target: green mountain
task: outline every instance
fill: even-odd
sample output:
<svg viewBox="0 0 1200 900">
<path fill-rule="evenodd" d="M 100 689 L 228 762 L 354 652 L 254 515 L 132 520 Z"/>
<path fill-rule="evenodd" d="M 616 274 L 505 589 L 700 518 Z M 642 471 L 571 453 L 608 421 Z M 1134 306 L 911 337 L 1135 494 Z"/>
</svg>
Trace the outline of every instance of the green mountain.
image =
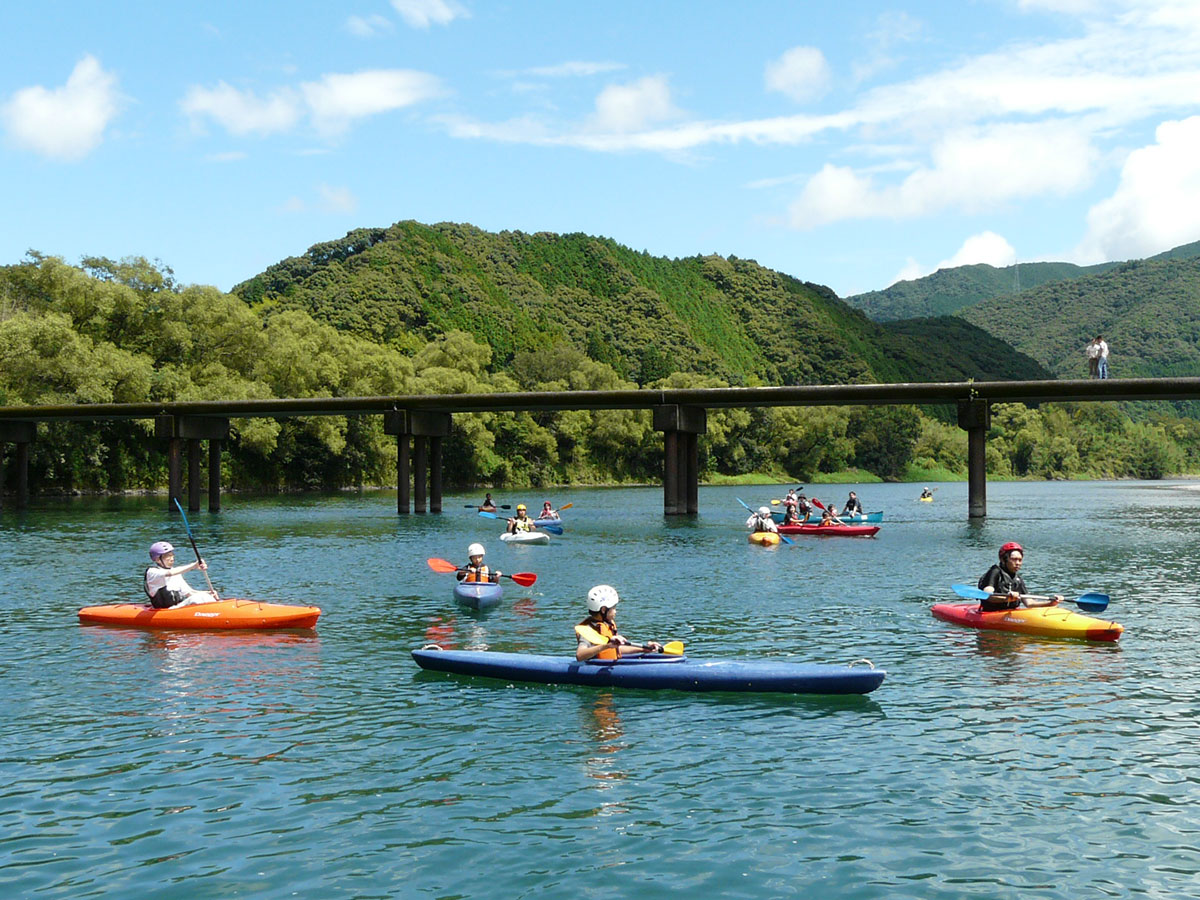
<svg viewBox="0 0 1200 900">
<path fill-rule="evenodd" d="M 1083 267 L 1063 262 L 1034 262 L 999 268 L 982 263 L 940 270 L 922 278 L 899 282 L 883 290 L 864 293 L 846 298 L 846 302 L 878 321 L 925 316 L 952 315 L 962 309 L 995 297 L 1010 296 L 1048 283 L 1086 277 L 1113 270 L 1128 263 L 1112 262 Z M 1200 256 L 1200 242 L 1193 242 L 1151 257 L 1147 261 L 1178 258 L 1183 259 Z"/>
<path fill-rule="evenodd" d="M 1022 292 L 1018 297 L 998 296 L 961 310 L 958 315 L 1039 361 L 1058 377 L 1087 377 L 1084 349 L 1089 339 L 1101 333 L 1110 347 L 1110 373 L 1112 377 L 1194 376 L 1200 374 L 1200 257 L 1172 252 L 1150 260 L 1127 262 L 1100 274 L 1048 284 Z"/>
<path fill-rule="evenodd" d="M 642 385 L 677 371 L 718 376 L 734 384 L 779 384 L 926 381 L 1048 377 L 1043 367 L 959 320 L 876 324 L 823 286 L 803 282 L 736 257 L 700 256 L 669 260 L 633 250 L 608 239 L 579 234 L 489 233 L 468 225 L 401 222 L 388 228 L 360 229 L 284 260 L 232 290 L 258 311 L 297 309 L 340 330 L 411 353 L 448 331 L 463 330 L 491 346 L 496 364 L 507 368 L 521 351 L 543 351 L 564 342 Z"/>
</svg>

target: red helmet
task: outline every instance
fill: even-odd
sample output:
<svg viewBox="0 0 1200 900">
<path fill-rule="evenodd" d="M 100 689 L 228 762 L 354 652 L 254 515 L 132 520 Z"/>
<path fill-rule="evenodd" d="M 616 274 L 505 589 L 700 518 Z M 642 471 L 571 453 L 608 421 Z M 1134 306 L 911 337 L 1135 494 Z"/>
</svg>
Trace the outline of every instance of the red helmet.
<svg viewBox="0 0 1200 900">
<path fill-rule="evenodd" d="M 999 549 L 999 556 L 1002 561 L 1005 558 L 1014 551 L 1020 552 L 1024 555 L 1024 550 L 1020 544 L 1015 542 L 1007 542 Z"/>
</svg>

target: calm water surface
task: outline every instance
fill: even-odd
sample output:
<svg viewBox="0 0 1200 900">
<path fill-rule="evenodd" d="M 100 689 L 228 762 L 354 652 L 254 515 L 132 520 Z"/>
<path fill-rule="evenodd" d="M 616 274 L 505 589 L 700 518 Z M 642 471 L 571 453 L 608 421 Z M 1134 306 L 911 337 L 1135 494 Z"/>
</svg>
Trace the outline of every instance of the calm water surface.
<svg viewBox="0 0 1200 900">
<path fill-rule="evenodd" d="M 185 530 L 160 497 L 44 502 L 28 513 L 0 511 L 0 897 L 634 897 L 698 891 L 709 897 L 1182 897 L 1200 894 L 1200 692 L 1196 680 L 1200 495 L 1181 483 L 990 484 L 987 524 L 966 522 L 966 485 L 941 486 L 934 504 L 915 503 L 919 485 L 859 486 L 866 508 L 885 510 L 885 527 L 874 540 L 796 538 L 796 546 L 765 550 L 746 543 L 739 496 L 756 506 L 783 490 L 702 487 L 697 520 L 664 520 L 659 489 L 555 491 L 568 532 L 545 547 L 508 547 L 495 540 L 501 528 L 462 507 L 476 497 L 448 497 L 444 515 L 396 517 L 394 494 L 268 499 L 228 497 L 224 513 L 189 517 L 215 584 L 226 594 L 322 606 L 316 632 L 163 634 L 77 624 L 79 606 L 138 598 L 148 543 L 167 537 L 190 559 Z M 407 651 L 431 641 L 447 647 L 570 653 L 587 588 L 604 581 L 621 590 L 621 631 L 635 638 L 682 639 L 690 656 L 845 662 L 867 657 L 890 673 L 880 690 L 865 698 L 698 695 L 529 686 L 420 673 Z M 1026 544 L 1026 580 L 1034 590 L 1111 593 L 1110 615 L 1128 628 L 1118 647 L 961 630 L 930 617 L 930 603 L 953 598 L 948 585 L 976 579 L 1007 539 Z M 540 574 L 533 589 L 509 585 L 502 607 L 479 615 L 454 606 L 451 577 L 430 572 L 427 556 L 462 562 L 472 540 L 484 541 L 492 565 Z M 840 504 L 847 489 L 817 489 L 817 497 Z"/>
</svg>

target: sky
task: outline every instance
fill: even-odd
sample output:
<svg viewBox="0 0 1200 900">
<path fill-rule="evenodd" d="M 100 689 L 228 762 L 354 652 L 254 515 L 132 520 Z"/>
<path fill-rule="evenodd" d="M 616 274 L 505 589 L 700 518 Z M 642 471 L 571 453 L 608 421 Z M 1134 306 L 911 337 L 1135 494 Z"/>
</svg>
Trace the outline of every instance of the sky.
<svg viewBox="0 0 1200 900">
<path fill-rule="evenodd" d="M 1058 260 L 1082 264 L 1145 257 L 1200 238 L 1200 0 L 987 0 L 864 2 L 656 0 L 398 0 L 98 3 L 45 0 L 0 7 L 0 265 L 18 263 L 32 250 L 78 263 L 84 256 L 143 257 L 169 265 L 178 281 L 228 289 L 279 261 L 359 227 L 384 227 L 401 220 L 469 223 L 487 231 L 590 233 L 657 256 L 734 255 L 850 296 L 953 265 Z"/>
</svg>

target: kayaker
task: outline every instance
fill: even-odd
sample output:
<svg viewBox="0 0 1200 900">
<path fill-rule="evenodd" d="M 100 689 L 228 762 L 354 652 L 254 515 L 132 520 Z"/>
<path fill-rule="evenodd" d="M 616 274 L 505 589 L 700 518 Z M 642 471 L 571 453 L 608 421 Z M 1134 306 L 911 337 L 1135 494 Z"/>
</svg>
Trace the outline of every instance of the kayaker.
<svg viewBox="0 0 1200 900">
<path fill-rule="evenodd" d="M 842 515 L 846 516 L 863 515 L 863 507 L 855 491 L 850 491 L 848 499 L 843 507 Z"/>
<path fill-rule="evenodd" d="M 150 546 L 149 555 L 154 564 L 146 569 L 144 576 L 144 589 L 151 602 L 152 607 L 160 609 L 214 602 L 220 599 L 211 592 L 193 589 L 183 577 L 184 573 L 197 569 L 206 570 L 208 565 L 201 559 L 185 565 L 174 567 L 174 546 L 165 541 L 156 541 Z"/>
<path fill-rule="evenodd" d="M 539 515 L 539 519 L 554 519 L 556 520 L 560 518 L 558 512 L 553 509 L 549 500 L 544 501 L 543 507 Z"/>
<path fill-rule="evenodd" d="M 752 531 L 756 533 L 763 532 L 778 532 L 778 527 L 773 520 L 769 507 L 762 506 L 746 520 L 746 526 Z"/>
<path fill-rule="evenodd" d="M 484 582 L 498 583 L 502 573 L 498 570 L 493 572 L 482 562 L 486 551 L 480 543 L 472 543 L 468 548 L 469 564 L 456 572 L 456 576 L 459 581 L 465 581 L 469 583 Z"/>
<path fill-rule="evenodd" d="M 837 510 L 836 506 L 831 504 L 823 510 L 822 518 L 819 524 L 822 526 L 839 525 L 846 524 L 837 517 Z"/>
<path fill-rule="evenodd" d="M 515 516 L 508 519 L 508 532 L 514 534 L 521 532 L 526 532 L 534 530 L 534 521 L 527 516 L 527 508 L 525 504 L 517 504 Z"/>
<path fill-rule="evenodd" d="M 801 524 L 801 520 L 798 511 L 797 504 L 793 503 L 785 506 L 783 521 L 783 525 L 792 525 Z"/>
<path fill-rule="evenodd" d="M 497 507 L 492 498 L 492 495 L 488 491 L 483 502 L 479 507 L 480 510 L 491 512 L 495 511 Z"/>
<path fill-rule="evenodd" d="M 1029 593 L 1027 587 L 1018 573 L 1022 566 L 1024 554 L 1022 546 L 1015 542 L 1007 542 L 999 549 L 999 563 L 990 567 L 988 571 L 979 579 L 978 588 L 993 595 L 994 599 L 980 601 L 980 611 L 984 612 L 1018 608 L 1023 603 L 1028 607 L 1057 605 L 1063 601 L 1062 595 L 1054 595 L 1050 600 L 1041 602 L 1022 601 L 1021 595 Z"/>
<path fill-rule="evenodd" d="M 931 490 L 926 486 L 923 490 L 921 494 L 921 499 L 925 499 L 932 498 L 933 495 Z"/>
<path fill-rule="evenodd" d="M 593 659 L 614 660 L 622 656 L 650 652 L 661 653 L 663 648 L 660 643 L 652 641 L 642 644 L 634 644 L 617 632 L 614 610 L 620 599 L 616 590 L 608 585 L 597 585 L 589 590 L 587 597 L 588 616 L 575 627 L 578 643 L 576 654 L 577 662 Z"/>
<path fill-rule="evenodd" d="M 813 507 L 807 497 L 803 494 L 801 489 L 797 494 L 797 502 L 798 514 L 803 517 L 802 523 L 808 523 Z"/>
</svg>

